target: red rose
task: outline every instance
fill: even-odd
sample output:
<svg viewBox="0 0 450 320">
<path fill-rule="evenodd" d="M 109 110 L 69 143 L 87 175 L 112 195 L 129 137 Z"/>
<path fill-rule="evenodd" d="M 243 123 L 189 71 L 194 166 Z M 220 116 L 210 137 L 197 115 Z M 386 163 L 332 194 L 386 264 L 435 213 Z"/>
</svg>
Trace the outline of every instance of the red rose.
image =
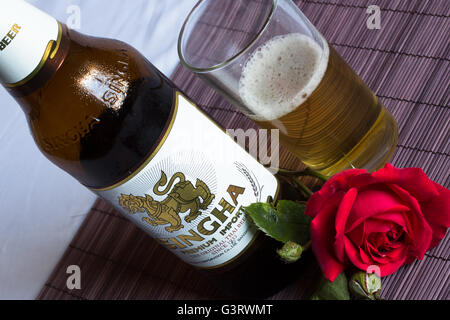
<svg viewBox="0 0 450 320">
<path fill-rule="evenodd" d="M 333 281 L 348 266 L 353 265 L 365 271 L 370 266 L 379 266 L 382 276 L 392 274 L 405 263 L 410 263 L 416 259 L 422 259 L 426 251 L 436 246 L 445 235 L 450 223 L 450 191 L 429 179 L 422 170 L 417 168 L 399 169 L 387 164 L 384 168 L 374 173 L 369 173 L 365 170 L 347 170 L 331 178 L 320 191 L 313 194 L 307 205 L 306 214 L 312 217 L 311 231 L 312 247 L 323 273 L 328 280 Z"/>
</svg>

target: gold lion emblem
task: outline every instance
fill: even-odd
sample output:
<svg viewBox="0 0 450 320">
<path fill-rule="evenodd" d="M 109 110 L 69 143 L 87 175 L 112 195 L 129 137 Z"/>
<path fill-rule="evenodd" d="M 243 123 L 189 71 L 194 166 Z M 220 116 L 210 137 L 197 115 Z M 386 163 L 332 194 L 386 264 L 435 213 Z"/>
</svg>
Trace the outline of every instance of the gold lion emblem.
<svg viewBox="0 0 450 320">
<path fill-rule="evenodd" d="M 174 174 L 165 188 L 161 192 L 159 188 L 167 184 L 167 175 L 161 170 L 161 177 L 158 183 L 154 186 L 153 190 L 154 194 L 161 196 L 168 194 L 164 200 L 160 201 L 155 201 L 150 195 L 140 196 L 128 195 L 122 194 L 119 198 L 120 205 L 131 214 L 139 212 L 146 212 L 148 216 L 141 219 L 153 226 L 170 224 L 165 228 L 169 233 L 184 228 L 180 215 L 189 211 L 189 214 L 183 219 L 188 223 L 194 220 L 201 214 L 201 210 L 205 210 L 211 203 L 215 197 L 205 183 L 199 179 L 197 179 L 195 188 L 190 181 L 186 181 L 184 173 L 178 173 Z M 175 179 L 180 180 L 174 185 Z"/>
</svg>

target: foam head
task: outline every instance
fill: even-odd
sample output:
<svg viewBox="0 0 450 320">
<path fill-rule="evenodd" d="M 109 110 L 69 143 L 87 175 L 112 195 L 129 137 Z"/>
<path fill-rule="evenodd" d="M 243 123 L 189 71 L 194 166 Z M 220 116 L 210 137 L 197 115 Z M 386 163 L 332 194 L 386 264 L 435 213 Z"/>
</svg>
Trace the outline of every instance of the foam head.
<svg viewBox="0 0 450 320">
<path fill-rule="evenodd" d="M 258 48 L 250 57 L 243 68 L 239 86 L 239 90 L 242 101 L 254 114 L 249 116 L 258 121 L 269 121 L 277 119 L 293 111 L 309 98 L 312 92 L 317 88 L 325 73 L 328 63 L 328 47 L 325 41 L 325 51 L 313 39 L 298 33 L 275 37 Z"/>
</svg>

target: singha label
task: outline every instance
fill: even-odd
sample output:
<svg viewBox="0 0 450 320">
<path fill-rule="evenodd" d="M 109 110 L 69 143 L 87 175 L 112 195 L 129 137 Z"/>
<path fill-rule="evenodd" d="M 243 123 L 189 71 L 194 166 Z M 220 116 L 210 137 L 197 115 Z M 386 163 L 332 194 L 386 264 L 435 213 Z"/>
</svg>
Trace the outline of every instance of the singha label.
<svg viewBox="0 0 450 320">
<path fill-rule="evenodd" d="M 94 190 L 159 242 L 186 262 L 201 268 L 212 268 L 224 265 L 239 256 L 253 241 L 257 232 L 241 208 L 254 202 L 265 201 L 269 195 L 275 198 L 278 190 L 277 179 L 179 93 L 177 93 L 176 106 L 172 122 L 159 146 L 140 169 L 122 183 L 104 190 Z"/>
<path fill-rule="evenodd" d="M 189 213 L 183 219 L 188 223 L 193 221 L 202 214 L 202 210 L 206 210 L 216 195 L 211 194 L 210 190 L 204 182 L 198 179 L 195 188 L 190 181 L 186 181 L 184 174 L 179 172 L 173 175 L 166 187 L 161 191 L 157 190 L 159 186 L 164 186 L 167 181 L 166 173 L 162 172 L 161 180 L 153 187 L 153 194 L 161 196 L 168 195 L 161 201 L 156 201 L 151 195 L 140 196 L 128 195 L 122 194 L 119 200 L 120 205 L 131 214 L 139 212 L 145 212 L 148 216 L 141 219 L 152 226 L 165 225 L 169 225 L 164 229 L 170 233 L 177 231 L 185 227 L 182 223 L 181 214 Z"/>
</svg>

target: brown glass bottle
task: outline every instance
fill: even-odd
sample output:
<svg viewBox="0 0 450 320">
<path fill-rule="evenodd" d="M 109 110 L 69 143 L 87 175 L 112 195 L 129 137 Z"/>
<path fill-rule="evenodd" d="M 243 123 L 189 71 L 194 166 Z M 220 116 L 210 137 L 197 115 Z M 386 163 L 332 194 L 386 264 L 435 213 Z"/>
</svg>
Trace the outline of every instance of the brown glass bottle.
<svg viewBox="0 0 450 320">
<path fill-rule="evenodd" d="M 41 65 L 23 81 L 15 84 L 3 83 L 21 106 L 27 118 L 31 132 L 39 148 L 48 159 L 78 180 L 81 184 L 95 191 L 115 185 L 125 180 L 139 169 L 159 147 L 167 134 L 175 111 L 178 88 L 137 51 L 123 42 L 86 36 L 59 24 L 59 37 L 54 41 L 50 41 Z M 262 298 L 274 293 L 292 281 L 299 273 L 298 264 L 286 265 L 276 256 L 275 250 L 280 244 L 261 234 L 233 260 L 219 268 L 201 269 L 202 274 L 206 274 L 221 288 L 235 297 Z M 285 196 L 287 186 L 281 186 Z M 20 24 L 16 29 L 20 34 Z"/>
</svg>

